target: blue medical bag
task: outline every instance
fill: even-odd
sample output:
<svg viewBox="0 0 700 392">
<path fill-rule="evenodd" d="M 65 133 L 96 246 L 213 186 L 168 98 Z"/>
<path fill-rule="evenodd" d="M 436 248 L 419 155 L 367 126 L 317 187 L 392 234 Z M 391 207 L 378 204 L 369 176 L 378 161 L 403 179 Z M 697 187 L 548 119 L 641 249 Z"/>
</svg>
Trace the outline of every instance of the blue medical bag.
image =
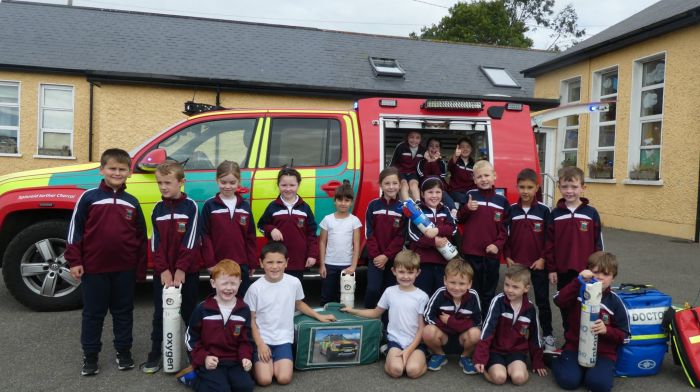
<svg viewBox="0 0 700 392">
<path fill-rule="evenodd" d="M 616 371 L 616 376 L 631 377 L 655 375 L 661 370 L 663 359 L 668 347 L 667 342 L 668 336 L 663 324 L 664 313 L 672 304 L 671 297 L 648 285 L 622 284 L 618 287 L 613 287 L 614 291 L 623 301 L 628 311 L 630 323 L 631 335 L 630 342 L 619 347 Z"/>
</svg>

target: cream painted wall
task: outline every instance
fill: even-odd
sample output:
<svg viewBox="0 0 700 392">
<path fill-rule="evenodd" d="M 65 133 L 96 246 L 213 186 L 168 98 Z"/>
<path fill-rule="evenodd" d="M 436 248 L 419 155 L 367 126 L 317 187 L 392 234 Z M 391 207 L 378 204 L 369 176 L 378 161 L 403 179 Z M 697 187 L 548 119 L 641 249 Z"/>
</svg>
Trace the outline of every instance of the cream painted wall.
<svg viewBox="0 0 700 392">
<path fill-rule="evenodd" d="M 614 183 L 588 183 L 585 195 L 599 211 L 605 226 L 665 235 L 687 239 L 694 239 L 698 191 L 698 172 L 700 165 L 700 124 L 697 105 L 700 101 L 700 84 L 697 77 L 700 73 L 700 50 L 696 44 L 700 36 L 700 26 L 687 28 L 537 77 L 534 96 L 544 98 L 558 98 L 561 82 L 576 76 L 581 76 L 581 101 L 591 101 L 591 79 L 594 72 L 610 67 L 617 67 L 619 76 L 615 152 Z M 666 57 L 661 160 L 661 173 L 662 185 L 634 185 L 625 183 L 628 176 L 629 131 L 631 111 L 630 102 L 632 91 L 632 70 L 634 61 L 659 53 L 665 53 Z M 586 163 L 592 160 L 589 156 L 589 116 L 581 116 L 579 136 L 579 154 L 578 165 L 588 174 Z"/>
</svg>

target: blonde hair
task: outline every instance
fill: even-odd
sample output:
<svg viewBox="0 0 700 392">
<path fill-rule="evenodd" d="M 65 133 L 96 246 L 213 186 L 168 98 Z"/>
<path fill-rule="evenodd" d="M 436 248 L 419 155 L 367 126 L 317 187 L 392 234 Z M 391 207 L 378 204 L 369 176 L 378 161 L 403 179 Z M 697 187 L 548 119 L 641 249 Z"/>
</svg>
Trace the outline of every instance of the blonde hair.
<svg viewBox="0 0 700 392">
<path fill-rule="evenodd" d="M 529 268 L 523 265 L 519 264 L 514 264 L 506 270 L 505 277 L 510 279 L 516 282 L 522 283 L 523 285 L 527 286 L 531 284 L 531 274 Z"/>
<path fill-rule="evenodd" d="M 464 260 L 460 257 L 455 257 L 449 261 L 445 267 L 444 272 L 445 277 L 457 275 L 465 277 L 470 281 L 472 281 L 474 273 L 472 267 Z"/>
<path fill-rule="evenodd" d="M 162 175 L 174 175 L 178 181 L 185 179 L 185 174 L 183 166 L 178 162 L 174 160 L 167 160 L 157 166 L 156 172 Z"/>
<path fill-rule="evenodd" d="M 218 277 L 226 275 L 236 277 L 241 277 L 241 269 L 238 263 L 232 260 L 228 259 L 221 259 L 212 269 L 210 275 L 211 279 L 217 279 Z"/>
<path fill-rule="evenodd" d="M 473 172 L 484 169 L 490 169 L 493 173 L 494 169 L 494 168 L 492 164 L 487 160 L 483 159 L 476 162 L 473 167 Z"/>
<path fill-rule="evenodd" d="M 402 267 L 409 271 L 419 270 L 420 266 L 420 256 L 416 253 L 407 249 L 403 250 L 396 255 L 394 261 L 394 268 Z"/>
</svg>

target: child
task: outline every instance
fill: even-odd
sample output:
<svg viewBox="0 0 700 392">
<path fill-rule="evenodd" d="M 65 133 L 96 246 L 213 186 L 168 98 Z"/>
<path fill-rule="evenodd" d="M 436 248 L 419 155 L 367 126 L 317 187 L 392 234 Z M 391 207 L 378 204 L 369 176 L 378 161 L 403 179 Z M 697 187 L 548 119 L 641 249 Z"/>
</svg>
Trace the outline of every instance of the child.
<svg viewBox="0 0 700 392">
<path fill-rule="evenodd" d="M 437 229 L 437 236 L 430 233 L 424 235 L 411 221 L 408 226 L 409 242 L 408 248 L 420 255 L 421 271 L 416 280 L 416 286 L 430 295 L 443 285 L 444 269 L 447 262 L 438 249 L 451 241 L 456 229 L 455 223 L 448 209 L 441 203 L 442 197 L 442 181 L 437 177 L 428 177 L 421 185 L 422 202 L 419 206 L 423 212 L 435 225 Z"/>
<path fill-rule="evenodd" d="M 155 205 L 151 217 L 153 229 L 152 246 L 154 273 L 152 288 L 152 299 L 154 307 L 151 338 L 152 345 L 146 361 L 139 366 L 144 373 L 154 373 L 160 371 L 160 361 L 162 357 L 163 319 L 162 293 L 164 287 L 181 287 L 182 302 L 180 314 L 186 325 L 189 321 L 198 299 L 199 273 L 199 234 L 197 229 L 198 211 L 196 203 L 180 190 L 185 181 L 183 168 L 178 162 L 169 160 L 157 166 L 155 174 L 162 200 Z"/>
<path fill-rule="evenodd" d="M 447 170 L 447 164 L 442 160 L 441 153 L 441 145 L 439 139 L 432 137 L 428 139 L 426 155 L 418 163 L 417 168 L 418 178 L 421 183 L 429 176 L 437 176 L 443 181 L 443 189 L 447 189 L 447 184 L 445 178 Z M 456 217 L 457 210 L 453 201 L 448 192 L 444 191 L 442 201 L 450 210 L 453 216 Z"/>
<path fill-rule="evenodd" d="M 294 312 L 297 310 L 322 322 L 328 322 L 336 320 L 333 315 L 320 315 L 303 302 L 304 295 L 301 283 L 296 277 L 284 273 L 288 262 L 287 250 L 283 243 L 274 241 L 266 244 L 261 250 L 260 263 L 264 271 L 264 276 L 253 283 L 246 294 L 244 301 L 250 307 L 252 334 L 256 347 L 256 352 L 253 356 L 255 381 L 262 386 L 270 385 L 274 377 L 279 384 L 287 384 L 291 382 L 293 371 L 293 357 L 292 346 L 294 334 Z"/>
<path fill-rule="evenodd" d="M 365 227 L 367 262 L 367 285 L 364 304 L 365 308 L 374 308 L 386 288 L 396 284 L 394 276 L 391 272 L 395 255 L 402 250 L 404 242 L 405 219 L 403 215 L 402 205 L 398 198 L 400 183 L 399 170 L 391 165 L 379 173 L 379 181 L 382 192 L 381 197 L 373 200 L 369 203 L 366 213 Z"/>
<path fill-rule="evenodd" d="M 540 336 L 536 309 L 528 300 L 527 293 L 530 287 L 530 272 L 528 268 L 519 264 L 515 264 L 506 271 L 504 285 L 504 292 L 495 297 L 491 302 L 481 335 L 481 341 L 478 343 L 473 357 L 476 369 L 479 373 L 483 373 L 487 381 L 497 385 L 504 384 L 509 376 L 514 385 L 523 385 L 528 379 L 528 372 L 526 362 L 528 351 L 533 370 L 541 376 L 546 376 L 547 372 L 542 359 L 543 353 L 540 343 Z"/>
<path fill-rule="evenodd" d="M 569 329 L 565 333 L 565 343 L 562 354 L 552 362 L 552 370 L 557 384 L 563 389 L 576 389 L 583 385 L 587 389 L 594 391 L 608 391 L 612 390 L 617 351 L 620 345 L 628 343 L 630 339 L 629 316 L 623 302 L 610 288 L 612 283 L 618 272 L 618 264 L 615 256 L 611 253 L 599 251 L 594 253 L 589 257 L 586 269 L 580 272 L 577 279 L 572 280 L 555 295 L 554 300 L 555 304 L 563 309 L 567 309 Z M 591 329 L 594 334 L 598 335 L 597 352 L 597 358 L 595 366 L 591 368 L 583 368 L 578 363 L 578 352 L 581 305 L 579 295 L 582 285 L 593 278 L 602 282 L 603 294 L 599 317 Z"/>
<path fill-rule="evenodd" d="M 213 267 L 217 260 L 228 259 L 234 260 L 240 263 L 241 272 L 241 284 L 238 291 L 243 298 L 250 284 L 250 276 L 254 271 L 257 265 L 257 242 L 255 230 L 255 224 L 249 202 L 238 193 L 241 180 L 241 174 L 239 166 L 236 162 L 224 161 L 217 167 L 216 179 L 219 191 L 215 196 L 205 201 L 201 214 L 201 224 L 204 265 L 208 268 Z"/>
<path fill-rule="evenodd" d="M 530 269 L 536 302 L 539 313 L 539 319 L 543 334 L 545 352 L 554 352 L 556 348 L 556 343 L 552 333 L 552 319 L 549 298 L 549 287 L 548 274 L 545 268 L 545 238 L 550 215 L 549 208 L 535 199 L 539 189 L 538 176 L 533 169 L 525 168 L 517 176 L 517 185 L 520 197 L 517 203 L 511 205 L 506 225 L 509 235 L 505 245 L 504 252 L 508 266 L 516 264 L 522 264 Z"/>
<path fill-rule="evenodd" d="M 186 345 L 190 354 L 191 364 L 197 371 L 198 378 L 195 384 L 195 391 L 227 391 L 246 392 L 254 390 L 254 383 L 249 373 L 252 367 L 252 358 L 253 348 L 250 340 L 251 312 L 245 302 L 236 296 L 242 280 L 242 268 L 232 260 L 224 259 L 211 268 L 210 283 L 216 292 L 195 307 L 185 335 Z"/>
<path fill-rule="evenodd" d="M 417 131 L 411 131 L 406 135 L 406 140 L 399 143 L 396 147 L 389 166 L 396 166 L 399 170 L 401 179 L 400 192 L 400 196 L 401 200 L 408 200 L 410 191 L 411 200 L 419 200 L 419 183 L 417 171 L 418 162 L 422 159 L 426 151 L 425 147 L 421 143 L 421 134 Z"/>
<path fill-rule="evenodd" d="M 312 210 L 297 193 L 301 179 L 300 173 L 296 169 L 284 167 L 279 171 L 277 181 L 280 194 L 277 199 L 271 202 L 265 210 L 258 223 L 258 228 L 270 240 L 283 242 L 289 253 L 289 269 L 286 273 L 295 277 L 302 281 L 304 270 L 314 265 L 318 257 L 318 239 L 316 234 L 317 226 Z"/>
<path fill-rule="evenodd" d="M 466 195 L 468 191 L 476 188 L 473 177 L 474 155 L 476 151 L 473 141 L 469 137 L 464 137 L 459 140 L 456 147 L 455 152 L 448 163 L 448 170 L 450 174 L 450 195 L 454 202 L 459 203 L 459 206 L 463 206 L 467 201 Z"/>
<path fill-rule="evenodd" d="M 70 273 L 76 279 L 81 281 L 83 305 L 81 332 L 81 343 L 83 351 L 83 364 L 81 373 L 84 377 L 99 373 L 98 361 L 104 317 L 109 309 L 112 316 L 114 336 L 114 345 L 117 352 L 118 370 L 127 370 L 135 367 L 131 354 L 133 321 L 134 287 L 136 279 L 145 279 L 147 244 L 146 224 L 138 199 L 125 192 L 125 181 L 131 174 L 131 158 L 126 151 L 119 149 L 108 149 L 103 152 L 100 161 L 100 175 L 104 178 L 98 187 L 85 191 L 77 202 L 69 228 L 65 257 L 70 266 Z"/>
<path fill-rule="evenodd" d="M 483 315 L 495 294 L 499 278 L 500 256 L 507 237 L 507 233 L 504 223 L 508 214 L 509 205 L 505 197 L 498 195 L 493 187 L 496 178 L 496 174 L 490 162 L 484 160 L 476 162 L 473 169 L 474 176 L 478 189 L 469 191 L 467 201 L 460 209 L 458 213 L 458 221 L 462 226 L 463 240 L 461 246 L 461 252 L 474 270 L 474 281 L 473 288 L 479 293 Z"/>
<path fill-rule="evenodd" d="M 340 310 L 356 315 L 369 318 L 379 318 L 388 308 L 389 312 L 387 331 L 388 335 L 388 351 L 386 356 L 385 371 L 389 376 L 396 378 L 400 377 L 405 373 L 410 378 L 418 378 L 426 372 L 426 363 L 425 348 L 420 344 L 424 326 L 423 312 L 429 297 L 413 284 L 420 272 L 420 257 L 415 253 L 409 250 L 403 250 L 396 255 L 392 272 L 396 277 L 398 284 L 387 288 L 380 299 L 376 308 L 370 309 L 356 309 L 345 307 Z"/>
<path fill-rule="evenodd" d="M 546 268 L 549 272 L 549 280 L 559 290 L 577 277 L 580 271 L 584 269 L 589 256 L 596 251 L 603 251 L 603 242 L 600 218 L 596 209 L 589 205 L 588 199 L 581 197 L 585 188 L 583 171 L 577 167 L 568 166 L 561 169 L 558 174 L 558 185 L 562 197 L 557 203 L 550 216 L 547 235 Z M 565 307 L 561 309 L 564 331 L 568 329 L 568 318 Z"/>
<path fill-rule="evenodd" d="M 465 374 L 475 374 L 476 370 L 470 357 L 473 350 L 480 338 L 481 312 L 479 297 L 476 291 L 471 289 L 473 271 L 469 264 L 458 257 L 451 260 L 445 268 L 444 286 L 436 291 L 430 299 L 426 307 L 424 318 L 426 325 L 423 334 L 423 340 L 432 353 L 428 366 L 429 370 L 437 371 L 448 362 L 443 348 L 451 337 L 457 337 L 463 350 L 459 360 L 459 364 Z"/>
<path fill-rule="evenodd" d="M 350 213 L 354 196 L 352 188 L 348 180 L 344 180 L 343 184 L 335 190 L 334 201 L 336 212 L 325 217 L 320 224 L 319 275 L 323 277 L 320 302 L 322 306 L 329 302 L 340 302 L 340 273 L 352 274 L 356 271 L 359 255 L 361 222 L 358 218 Z"/>
</svg>

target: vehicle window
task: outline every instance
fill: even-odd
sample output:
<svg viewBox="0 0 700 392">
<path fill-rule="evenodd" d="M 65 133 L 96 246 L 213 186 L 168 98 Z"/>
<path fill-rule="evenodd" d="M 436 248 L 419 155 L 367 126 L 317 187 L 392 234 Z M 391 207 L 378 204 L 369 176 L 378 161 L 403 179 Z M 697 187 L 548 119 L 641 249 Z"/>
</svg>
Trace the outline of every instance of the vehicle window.
<svg viewBox="0 0 700 392">
<path fill-rule="evenodd" d="M 312 166 L 331 166 L 339 163 L 341 156 L 341 129 L 340 122 L 336 119 L 330 119 L 308 118 L 304 119 L 274 118 L 271 123 L 268 154 L 268 167 L 281 167 L 285 165 L 297 167 Z"/>
<path fill-rule="evenodd" d="M 183 163 L 185 170 L 212 170 L 225 160 L 236 161 L 242 169 L 248 167 L 249 150 L 254 133 L 257 119 L 232 119 L 198 123 L 182 130 L 161 142 L 157 147 L 166 149 L 168 157 Z"/>
</svg>

